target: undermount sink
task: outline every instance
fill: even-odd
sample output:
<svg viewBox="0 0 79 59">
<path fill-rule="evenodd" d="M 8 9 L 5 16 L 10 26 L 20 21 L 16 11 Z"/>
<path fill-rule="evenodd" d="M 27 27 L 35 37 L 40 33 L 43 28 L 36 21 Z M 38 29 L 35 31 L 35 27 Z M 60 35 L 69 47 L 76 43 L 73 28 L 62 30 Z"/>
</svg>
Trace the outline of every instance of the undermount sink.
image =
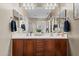
<svg viewBox="0 0 79 59">
<path fill-rule="evenodd" d="M 31 36 L 50 36 L 50 33 L 32 33 Z"/>
</svg>

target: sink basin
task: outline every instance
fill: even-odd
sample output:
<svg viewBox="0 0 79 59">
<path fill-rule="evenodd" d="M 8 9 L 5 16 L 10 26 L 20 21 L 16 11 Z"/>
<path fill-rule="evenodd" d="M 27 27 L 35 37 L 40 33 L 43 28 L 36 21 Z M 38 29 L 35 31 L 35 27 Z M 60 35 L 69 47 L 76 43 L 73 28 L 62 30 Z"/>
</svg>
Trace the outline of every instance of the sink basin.
<svg viewBox="0 0 79 59">
<path fill-rule="evenodd" d="M 32 36 L 50 36 L 50 33 L 32 33 L 31 37 Z"/>
</svg>

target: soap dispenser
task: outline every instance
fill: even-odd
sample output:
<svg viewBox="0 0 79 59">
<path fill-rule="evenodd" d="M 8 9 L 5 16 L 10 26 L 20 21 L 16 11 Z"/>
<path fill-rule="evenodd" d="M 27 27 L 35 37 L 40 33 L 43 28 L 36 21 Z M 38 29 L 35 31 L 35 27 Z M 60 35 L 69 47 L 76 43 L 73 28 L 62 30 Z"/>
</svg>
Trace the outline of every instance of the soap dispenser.
<svg viewBox="0 0 79 59">
<path fill-rule="evenodd" d="M 23 33 L 26 29 L 25 25 L 24 20 L 20 20 L 20 28 Z"/>
</svg>

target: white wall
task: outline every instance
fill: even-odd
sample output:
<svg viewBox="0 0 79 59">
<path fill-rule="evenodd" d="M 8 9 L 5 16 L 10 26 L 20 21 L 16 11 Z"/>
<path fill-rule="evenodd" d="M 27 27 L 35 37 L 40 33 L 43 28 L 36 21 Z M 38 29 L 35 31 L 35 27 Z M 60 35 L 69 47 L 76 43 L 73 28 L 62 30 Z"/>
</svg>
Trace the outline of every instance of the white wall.
<svg viewBox="0 0 79 59">
<path fill-rule="evenodd" d="M 0 56 L 4 56 L 9 54 L 9 50 L 10 42 L 11 37 L 9 29 L 9 20 L 12 13 L 12 11 L 8 8 L 11 7 L 11 4 L 0 4 Z"/>
<path fill-rule="evenodd" d="M 10 52 L 11 48 L 11 34 L 9 26 L 10 16 L 11 18 L 13 14 L 12 11 L 14 9 L 15 9 L 20 10 L 16 8 L 18 7 L 18 4 L 16 3 L 0 3 L 0 56 L 5 56 L 10 55 L 11 51 Z"/>
<path fill-rule="evenodd" d="M 17 3 L 0 3 L 0 56 L 4 56 L 11 55 L 11 34 L 9 26 L 10 18 L 11 17 L 13 16 L 13 11 L 12 13 L 13 9 L 14 9 L 20 13 L 21 15 L 25 16 L 26 14 L 24 8 L 19 8 Z"/>
<path fill-rule="evenodd" d="M 70 37 L 69 35 L 70 43 L 71 51 L 72 55 L 79 56 L 79 20 L 73 20 L 72 23 L 72 31 Z"/>
</svg>

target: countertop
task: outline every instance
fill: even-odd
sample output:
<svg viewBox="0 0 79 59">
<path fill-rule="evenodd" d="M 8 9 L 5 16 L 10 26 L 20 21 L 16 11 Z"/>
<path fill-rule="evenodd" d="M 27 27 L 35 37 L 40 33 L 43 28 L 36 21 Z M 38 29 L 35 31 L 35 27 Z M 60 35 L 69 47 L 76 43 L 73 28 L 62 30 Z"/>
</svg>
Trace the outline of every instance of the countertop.
<svg viewBox="0 0 79 59">
<path fill-rule="evenodd" d="M 46 34 L 41 36 L 37 36 L 31 35 L 33 36 L 27 36 L 27 33 L 19 33 L 13 32 L 12 35 L 12 39 L 67 39 L 67 34 L 66 33 L 62 35 L 61 33 L 53 33 L 53 35 L 48 35 L 51 33 L 44 33 Z"/>
</svg>

